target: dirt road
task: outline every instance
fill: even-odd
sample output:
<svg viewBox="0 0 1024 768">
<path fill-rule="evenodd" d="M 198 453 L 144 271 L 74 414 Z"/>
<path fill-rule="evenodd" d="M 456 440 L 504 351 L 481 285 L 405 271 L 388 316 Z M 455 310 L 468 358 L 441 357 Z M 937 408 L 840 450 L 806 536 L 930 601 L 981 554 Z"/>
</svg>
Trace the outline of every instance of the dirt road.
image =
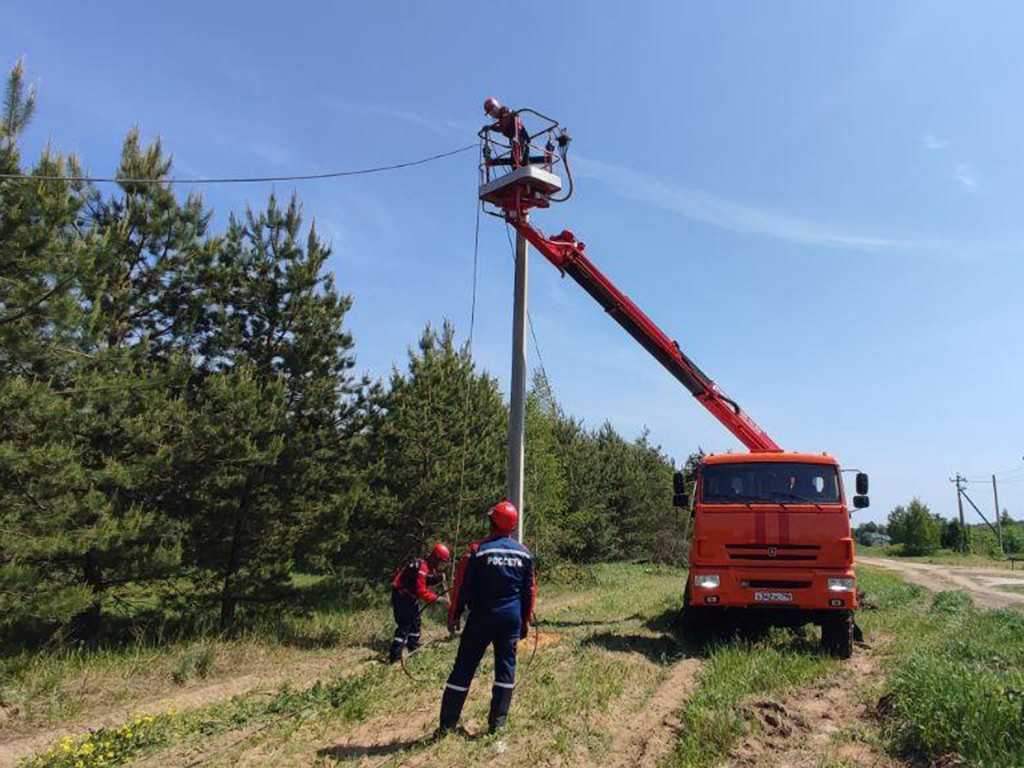
<svg viewBox="0 0 1024 768">
<path fill-rule="evenodd" d="M 978 605 L 987 608 L 999 608 L 1011 606 L 1024 607 L 1024 572 L 1019 573 L 964 566 L 910 562 L 889 558 L 857 557 L 857 563 L 896 571 L 909 582 L 934 591 L 959 590 L 968 592 Z M 1018 588 L 1021 592 L 1010 591 Z"/>
</svg>

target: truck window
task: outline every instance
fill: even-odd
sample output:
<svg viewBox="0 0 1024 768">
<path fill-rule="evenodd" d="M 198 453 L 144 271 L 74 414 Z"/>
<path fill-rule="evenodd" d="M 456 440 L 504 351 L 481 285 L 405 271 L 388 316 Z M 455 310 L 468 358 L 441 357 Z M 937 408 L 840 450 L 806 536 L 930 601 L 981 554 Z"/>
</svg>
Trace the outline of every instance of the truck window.
<svg viewBox="0 0 1024 768">
<path fill-rule="evenodd" d="M 790 462 L 755 462 L 706 465 L 701 471 L 701 500 L 706 503 L 793 503 L 838 504 L 840 500 L 838 472 L 836 467 L 831 465 Z"/>
</svg>

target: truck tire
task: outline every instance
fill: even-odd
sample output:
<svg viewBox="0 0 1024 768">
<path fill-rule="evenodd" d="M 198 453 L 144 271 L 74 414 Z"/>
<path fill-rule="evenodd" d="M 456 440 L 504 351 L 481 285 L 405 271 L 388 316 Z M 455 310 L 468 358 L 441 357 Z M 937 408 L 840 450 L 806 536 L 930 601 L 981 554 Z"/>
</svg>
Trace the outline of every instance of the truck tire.
<svg viewBox="0 0 1024 768">
<path fill-rule="evenodd" d="M 853 613 L 849 611 L 837 611 L 828 615 L 822 623 L 822 645 L 825 651 L 831 655 L 841 659 L 848 659 L 852 656 L 854 640 L 854 628 Z"/>
<path fill-rule="evenodd" d="M 690 588 L 688 584 L 684 594 L 684 604 L 680 615 L 679 626 L 681 639 L 686 643 L 698 649 L 704 646 L 714 635 L 715 624 L 714 620 L 715 616 L 706 608 L 690 605 Z"/>
</svg>

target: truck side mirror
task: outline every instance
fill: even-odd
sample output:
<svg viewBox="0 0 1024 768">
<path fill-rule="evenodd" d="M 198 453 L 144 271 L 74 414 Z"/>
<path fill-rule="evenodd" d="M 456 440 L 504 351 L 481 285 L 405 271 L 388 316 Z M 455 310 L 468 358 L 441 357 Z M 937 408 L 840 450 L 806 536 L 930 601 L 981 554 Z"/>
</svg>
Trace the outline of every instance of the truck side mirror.
<svg viewBox="0 0 1024 768">
<path fill-rule="evenodd" d="M 865 495 L 856 495 L 853 499 L 853 504 L 856 509 L 860 509 L 867 508 L 870 503 L 869 497 Z"/>
<path fill-rule="evenodd" d="M 855 485 L 856 483 L 856 493 L 859 495 L 866 495 L 869 491 L 869 479 L 867 473 L 859 472 L 856 475 Z"/>
<path fill-rule="evenodd" d="M 675 471 L 673 479 L 673 488 L 674 494 L 686 494 L 686 479 L 684 473 L 681 471 Z"/>
<path fill-rule="evenodd" d="M 689 508 L 689 498 L 688 494 L 684 493 L 673 493 L 673 506 L 681 508 Z"/>
</svg>

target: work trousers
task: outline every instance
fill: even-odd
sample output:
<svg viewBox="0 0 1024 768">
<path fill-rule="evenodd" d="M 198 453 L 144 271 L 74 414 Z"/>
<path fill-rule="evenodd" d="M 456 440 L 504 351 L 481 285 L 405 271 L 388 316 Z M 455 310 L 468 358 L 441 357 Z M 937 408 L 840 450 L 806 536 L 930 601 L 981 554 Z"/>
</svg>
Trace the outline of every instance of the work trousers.
<svg viewBox="0 0 1024 768">
<path fill-rule="evenodd" d="M 411 652 L 416 650 L 420 646 L 421 624 L 421 617 L 416 598 L 398 589 L 392 589 L 391 602 L 396 629 L 389 653 L 389 661 L 393 663 L 400 659 L 403 647 L 407 648 Z"/>
<path fill-rule="evenodd" d="M 521 616 L 517 604 L 514 611 L 475 612 L 471 611 L 461 638 L 453 670 L 448 679 L 444 697 L 442 701 L 441 729 L 455 728 L 472 681 L 481 660 L 489 645 L 493 645 L 495 661 L 495 673 L 489 717 L 489 726 L 492 731 L 504 725 L 511 703 L 515 680 L 516 654 L 521 626 Z"/>
</svg>

